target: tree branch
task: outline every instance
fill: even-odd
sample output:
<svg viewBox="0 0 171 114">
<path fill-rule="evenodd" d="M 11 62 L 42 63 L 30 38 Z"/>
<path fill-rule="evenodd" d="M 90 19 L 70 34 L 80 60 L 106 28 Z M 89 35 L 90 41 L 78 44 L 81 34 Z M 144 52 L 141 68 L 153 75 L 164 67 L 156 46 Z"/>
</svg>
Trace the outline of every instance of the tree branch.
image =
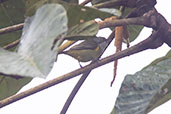
<svg viewBox="0 0 171 114">
<path fill-rule="evenodd" d="M 156 14 L 156 11 L 155 10 L 151 10 L 145 14 L 144 15 L 140 17 L 131 18 L 127 18 L 119 19 L 111 20 L 107 21 L 109 20 L 103 20 L 105 21 L 98 22 L 99 26 L 100 29 L 108 27 L 112 27 L 126 25 L 143 25 L 147 27 L 149 27 L 155 29 L 156 29 L 157 26 L 155 14 Z"/>
<path fill-rule="evenodd" d="M 7 49 L 9 49 L 14 47 L 18 45 L 20 41 L 21 40 L 17 40 L 13 42 L 9 44 L 8 44 L 2 48 L 9 50 Z"/>
<path fill-rule="evenodd" d="M 136 45 L 124 50 L 117 53 L 109 56 L 100 60 L 83 67 L 75 70 L 67 74 L 61 76 L 49 81 L 39 85 L 35 87 L 20 93 L 16 95 L 11 96 L 5 99 L 0 101 L 0 108 L 4 107 L 5 106 L 21 99 L 29 96 L 43 90 L 48 88 L 52 86 L 75 77 L 87 71 L 94 69 L 103 65 L 111 62 L 118 59 L 140 52 L 147 49 L 153 49 L 158 47 L 162 45 L 163 43 L 161 39 L 159 38 L 162 38 L 162 33 L 161 35 L 159 31 L 154 31 L 150 37 L 145 40 L 141 42 Z"/>
<path fill-rule="evenodd" d="M 61 114 L 65 114 L 69 107 L 72 101 L 80 88 L 88 76 L 91 72 L 91 70 L 84 72 L 83 74 L 73 89 L 69 96 L 62 109 L 60 113 Z M 99 56 L 97 60 L 100 58 L 107 48 L 114 38 L 115 36 L 115 32 L 113 31 L 110 35 L 107 40 L 107 44 L 101 55 Z M 92 63 L 94 62 L 93 60 Z"/>
<path fill-rule="evenodd" d="M 3 34 L 15 31 L 20 30 L 23 28 L 24 24 L 25 23 L 21 23 L 16 25 L 15 25 L 4 28 L 0 29 L 0 35 Z"/>
<path fill-rule="evenodd" d="M 97 61 L 79 69 L 77 69 L 69 73 L 56 78 L 52 80 L 46 82 L 35 87 L 20 93 L 16 95 L 11 96 L 5 99 L 0 101 L 0 108 L 12 103 L 21 99 L 29 96 L 45 89 L 57 84 L 75 77 L 87 71 L 89 71 L 96 68 L 113 61 L 124 57 L 129 56 L 136 53 L 149 49 L 155 49 L 159 47 L 164 43 L 167 43 L 170 47 L 171 45 L 171 37 L 170 39 L 171 31 L 171 26 L 165 19 L 162 15 L 156 12 L 156 14 L 151 17 L 156 20 L 153 21 L 157 24 L 157 25 L 150 36 L 148 38 L 141 42 L 129 48 L 107 57 Z"/>
<path fill-rule="evenodd" d="M 62 109 L 60 113 L 61 114 L 65 114 L 69 107 L 72 101 L 80 88 L 90 73 L 91 71 L 92 70 L 88 71 L 84 72 L 84 73 L 79 80 L 73 89 L 69 96 Z"/>
<path fill-rule="evenodd" d="M 119 6 L 123 6 L 131 8 L 140 7 L 146 5 L 150 7 L 155 7 L 153 6 L 157 3 L 156 0 L 110 0 L 112 1 L 108 1 L 104 2 L 94 5 L 94 7 L 99 8 L 113 8 Z"/>
</svg>

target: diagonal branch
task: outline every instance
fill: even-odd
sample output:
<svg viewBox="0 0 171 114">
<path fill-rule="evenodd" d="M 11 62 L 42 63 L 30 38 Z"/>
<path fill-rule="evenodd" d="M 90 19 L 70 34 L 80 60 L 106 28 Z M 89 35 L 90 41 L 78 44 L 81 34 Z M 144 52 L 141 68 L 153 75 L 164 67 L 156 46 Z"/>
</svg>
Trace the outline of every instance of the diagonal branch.
<svg viewBox="0 0 171 114">
<path fill-rule="evenodd" d="M 153 6 L 157 3 L 156 0 L 109 0 L 111 1 L 107 1 L 97 4 L 93 5 L 94 7 L 99 8 L 113 8 L 118 6 L 122 6 L 132 8 L 138 7 L 145 6 L 145 5 L 149 7 L 155 7 Z"/>
<path fill-rule="evenodd" d="M 4 46 L 3 48 L 7 50 L 12 48 L 18 45 L 20 41 L 21 40 L 17 40 Z"/>
<path fill-rule="evenodd" d="M 65 114 L 69 107 L 75 96 L 82 85 L 87 78 L 91 71 L 92 70 L 85 72 L 84 73 L 79 80 L 73 89 L 69 96 L 62 109 L 60 113 L 61 114 Z"/>
<path fill-rule="evenodd" d="M 60 113 L 61 114 L 65 114 L 69 107 L 72 101 L 80 88 L 88 76 L 91 72 L 91 70 L 84 72 L 83 74 L 73 89 L 69 96 L 62 109 Z M 109 36 L 107 40 L 107 44 L 105 48 L 102 53 L 98 58 L 100 58 L 109 45 L 111 43 L 115 36 L 115 32 L 113 31 Z M 92 63 L 94 62 L 93 60 Z"/>
<path fill-rule="evenodd" d="M 161 35 L 159 31 L 154 31 L 150 37 L 139 43 L 136 45 L 124 50 L 117 53 L 109 56 L 100 60 L 83 67 L 75 70 L 69 73 L 56 78 L 52 80 L 46 82 L 35 87 L 20 93 L 16 95 L 11 96 L 5 99 L 0 101 L 0 108 L 4 107 L 5 106 L 21 99 L 29 96 L 43 90 L 48 88 L 52 86 L 75 77 L 85 72 L 96 68 L 111 62 L 118 59 L 140 52 L 147 49 L 153 49 L 159 47 L 163 44 L 162 40 L 159 38 L 162 38 L 162 33 Z"/>
<path fill-rule="evenodd" d="M 0 35 L 3 34 L 16 31 L 19 30 L 21 30 L 23 28 L 24 24 L 25 23 L 22 23 L 15 25 L 4 28 L 0 29 Z"/>
</svg>

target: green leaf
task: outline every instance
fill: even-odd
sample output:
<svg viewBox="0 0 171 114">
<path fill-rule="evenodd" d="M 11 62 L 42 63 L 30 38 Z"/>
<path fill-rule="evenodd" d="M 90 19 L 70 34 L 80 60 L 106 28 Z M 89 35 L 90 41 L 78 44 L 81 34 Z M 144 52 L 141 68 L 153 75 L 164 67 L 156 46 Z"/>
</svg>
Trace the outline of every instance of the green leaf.
<svg viewBox="0 0 171 114">
<path fill-rule="evenodd" d="M 25 7 L 23 0 L 18 0 L 16 1 L 12 0 L 8 0 L 0 4 L 0 27 L 2 28 L 6 27 L 20 23 L 24 21 Z M 3 76 L 5 75 L 0 75 L 0 100 L 1 100 L 14 94 L 17 92 L 18 92 L 18 90 L 31 81 L 31 78 L 23 78 L 17 79 L 9 77 Z M 0 47 L 2 47 L 14 41 L 15 41 L 21 37 L 21 31 L 16 31 L 18 32 L 12 32 L 0 35 Z M 6 57 L 5 59 L 7 59 Z"/>
<path fill-rule="evenodd" d="M 105 19 L 106 18 L 112 16 L 112 14 L 101 11 L 97 9 L 92 8 L 78 5 L 74 4 L 70 4 L 63 2 L 62 2 L 58 0 L 26 0 L 26 7 L 27 11 L 26 15 L 33 15 L 37 8 L 38 8 L 44 4 L 51 3 L 59 3 L 64 6 L 64 7 L 67 11 L 68 21 L 68 26 L 69 28 L 75 25 L 80 24 L 80 22 L 86 22 L 90 20 L 93 20 L 97 18 Z M 35 2 L 32 2 L 33 1 Z"/>
<path fill-rule="evenodd" d="M 2 28 L 17 24 L 18 24 L 24 21 L 25 6 L 23 0 L 18 0 L 16 1 L 12 0 L 8 0 L 0 4 L 0 28 Z M 7 35 L 7 33 L 2 35 L 0 35 L 0 46 L 2 47 L 20 38 L 21 34 L 21 31 L 17 31 L 17 32 L 8 33 Z"/>
<path fill-rule="evenodd" d="M 73 26 L 72 28 L 71 26 L 71 30 L 70 28 L 67 35 L 65 38 L 65 39 L 70 40 L 83 40 L 91 38 L 95 38 L 94 37 L 97 33 L 99 28 L 98 24 L 94 21 L 89 21 L 87 22 Z"/>
<path fill-rule="evenodd" d="M 119 95 L 116 101 L 114 109 L 116 114 L 120 113 L 121 114 L 134 114 L 138 113 L 145 114 L 147 113 L 156 107 L 162 104 L 167 101 L 171 98 L 171 72 L 171 51 L 169 51 L 167 55 L 161 58 L 156 60 L 142 70 L 138 72 L 133 75 L 127 75 L 124 80 L 120 89 Z"/>
<path fill-rule="evenodd" d="M 90 3 L 94 4 L 92 5 L 102 3 L 108 1 L 112 1 L 110 0 L 92 0 L 92 2 Z"/>
<path fill-rule="evenodd" d="M 80 0 L 62 0 L 69 3 L 73 3 L 78 4 L 78 1 Z"/>
<path fill-rule="evenodd" d="M 134 41 L 140 33 L 142 30 L 144 26 L 138 25 L 128 25 L 129 39 L 130 42 Z M 125 8 L 125 9 L 122 15 L 124 17 L 128 15 L 128 14 L 134 10 L 134 8 Z"/>
<path fill-rule="evenodd" d="M 119 17 L 121 16 L 121 11 L 117 10 L 119 9 L 111 8 L 101 8 L 98 10 L 109 13 L 113 15 L 117 15 L 115 16 Z"/>
<path fill-rule="evenodd" d="M 8 97 L 17 93 L 21 88 L 32 80 L 31 78 L 21 78 L 17 79 L 9 77 L 1 76 L 0 74 L 0 100 L 4 99 Z"/>
<path fill-rule="evenodd" d="M 55 50 L 59 45 L 53 50 L 51 50 L 53 43 L 56 38 L 60 38 L 59 36 L 67 31 L 67 18 L 65 9 L 60 5 L 58 4 L 46 4 L 38 9 L 36 12 L 34 16 L 30 17 L 27 18 L 24 25 L 23 33 L 19 47 L 17 53 L 13 52 L 10 52 L 0 48 L 0 70 L 1 74 L 12 76 L 16 76 L 35 77 L 39 77 L 46 78 L 48 74 L 53 66 L 53 62 L 54 63 L 56 59 L 57 51 Z"/>
<path fill-rule="evenodd" d="M 129 39 L 130 42 L 134 41 L 140 33 L 142 30 L 144 26 L 136 25 L 128 25 Z"/>
<path fill-rule="evenodd" d="M 97 18 L 105 19 L 106 18 L 112 16 L 112 14 L 105 12 L 101 11 L 97 9 L 92 8 L 78 5 L 67 5 L 65 6 L 64 4 L 64 6 L 67 10 L 67 12 L 69 20 L 68 26 L 70 27 L 78 24 L 82 21 L 85 22 L 90 21 L 88 20 L 93 20 Z"/>
</svg>

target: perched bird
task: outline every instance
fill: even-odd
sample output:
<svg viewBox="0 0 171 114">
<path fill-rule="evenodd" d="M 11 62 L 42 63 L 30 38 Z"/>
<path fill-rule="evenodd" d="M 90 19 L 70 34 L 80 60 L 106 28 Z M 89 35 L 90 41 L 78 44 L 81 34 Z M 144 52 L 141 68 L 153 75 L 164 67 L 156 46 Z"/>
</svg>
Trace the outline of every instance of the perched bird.
<svg viewBox="0 0 171 114">
<path fill-rule="evenodd" d="M 72 47 L 67 51 L 61 52 L 68 55 L 76 59 L 80 62 L 86 62 L 97 59 L 101 54 L 103 51 L 105 47 L 105 45 L 107 45 L 106 39 L 102 37 L 98 37 L 90 39 L 84 41 L 79 44 Z"/>
</svg>

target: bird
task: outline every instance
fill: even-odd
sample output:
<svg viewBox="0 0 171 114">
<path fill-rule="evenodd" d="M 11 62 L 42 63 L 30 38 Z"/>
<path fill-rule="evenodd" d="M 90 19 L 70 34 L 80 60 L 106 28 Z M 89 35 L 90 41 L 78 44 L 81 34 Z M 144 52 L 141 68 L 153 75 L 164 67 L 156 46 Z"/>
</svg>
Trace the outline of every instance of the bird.
<svg viewBox="0 0 171 114">
<path fill-rule="evenodd" d="M 70 56 L 74 58 L 80 62 L 86 62 L 90 61 L 95 60 L 101 55 L 105 47 L 105 45 L 107 45 L 106 39 L 103 37 L 96 37 L 94 38 L 85 40 L 82 42 L 72 47 L 68 50 L 67 51 L 63 51 L 62 53 Z"/>
</svg>

